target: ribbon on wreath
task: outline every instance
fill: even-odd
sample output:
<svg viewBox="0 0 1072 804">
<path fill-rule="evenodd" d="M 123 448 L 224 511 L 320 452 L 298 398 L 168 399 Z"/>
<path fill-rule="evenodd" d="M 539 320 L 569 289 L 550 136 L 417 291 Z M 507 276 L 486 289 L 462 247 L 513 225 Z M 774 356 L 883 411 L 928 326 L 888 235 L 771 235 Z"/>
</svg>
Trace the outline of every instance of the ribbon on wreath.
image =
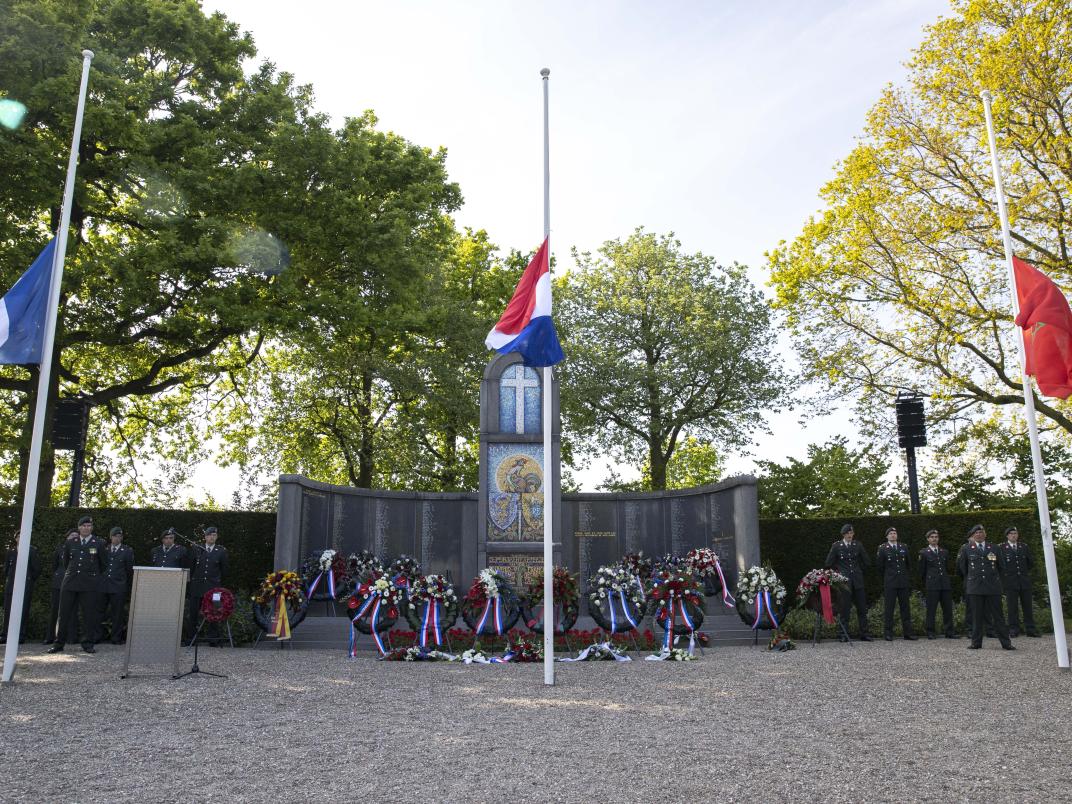
<svg viewBox="0 0 1072 804">
<path fill-rule="evenodd" d="M 622 614 L 634 630 L 639 626 L 631 614 L 625 597 L 624 590 L 618 590 L 617 597 L 620 602 Z M 612 592 L 608 597 L 608 608 L 611 625 L 611 633 L 617 632 L 617 619 L 615 611 L 615 594 Z"/>
<path fill-rule="evenodd" d="M 719 561 L 717 555 L 714 558 L 715 568 L 719 577 L 722 588 L 722 600 L 727 607 L 735 607 L 736 602 L 729 590 Z"/>
<path fill-rule="evenodd" d="M 493 611 L 495 627 L 495 632 L 498 636 L 503 634 L 500 599 L 497 595 L 496 597 L 487 599 L 483 612 L 476 629 L 476 634 L 484 633 L 483 629 L 489 615 Z"/>
<path fill-rule="evenodd" d="M 286 603 L 286 597 L 282 594 L 276 594 L 271 631 L 271 635 L 278 640 L 289 640 L 291 637 L 291 628 L 288 615 Z"/>
<path fill-rule="evenodd" d="M 536 616 L 526 624 L 531 629 L 538 625 L 542 626 L 544 613 L 543 601 L 541 598 L 535 608 Z M 553 622 L 552 627 L 553 631 L 557 630 L 560 620 L 560 612 L 561 606 L 558 604 L 553 604 L 552 611 Z"/>
<path fill-rule="evenodd" d="M 568 663 L 573 662 L 582 662 L 587 660 L 592 651 L 600 650 L 607 653 L 617 662 L 629 662 L 633 660 L 627 655 L 620 654 L 614 651 L 610 641 L 591 645 L 583 650 L 575 657 L 568 657 L 556 658 L 555 661 Z"/>
<path fill-rule="evenodd" d="M 830 585 L 825 580 L 820 582 L 819 587 L 820 598 L 821 602 L 822 616 L 825 622 L 832 625 L 835 621 L 833 612 Z"/>
<path fill-rule="evenodd" d="M 334 568 L 329 570 L 320 572 L 310 585 L 306 593 L 306 598 L 311 600 L 322 578 L 327 574 L 327 586 L 328 592 L 332 599 L 336 599 L 336 581 Z"/>
<path fill-rule="evenodd" d="M 371 608 L 370 621 L 370 630 L 381 656 L 386 655 L 387 651 L 376 627 L 382 602 L 378 594 L 373 593 L 368 596 L 351 620 L 349 651 L 350 658 L 356 658 L 356 645 L 357 639 L 355 625 Z"/>
<path fill-rule="evenodd" d="M 438 600 L 431 599 L 427 604 L 422 623 L 420 642 L 421 647 L 424 648 L 428 646 L 429 629 L 431 629 L 435 642 L 437 646 L 442 644 L 441 635 L 440 616 L 439 609 L 441 605 Z"/>
<path fill-rule="evenodd" d="M 676 623 L 676 616 L 679 611 L 682 619 L 689 631 L 689 643 L 688 652 L 690 656 L 694 654 L 695 644 L 695 629 L 694 624 L 686 609 L 683 598 L 673 596 L 668 603 L 663 603 L 660 620 L 665 621 L 665 632 L 661 653 L 657 656 L 649 656 L 646 660 L 659 661 L 664 660 L 670 655 Z"/>
<path fill-rule="evenodd" d="M 758 630 L 761 622 L 764 610 L 765 609 L 772 624 L 776 632 L 779 628 L 779 624 L 774 611 L 771 600 L 771 595 L 769 590 L 763 589 L 757 593 L 756 602 L 756 617 L 754 622 L 751 626 L 752 630 Z"/>
</svg>

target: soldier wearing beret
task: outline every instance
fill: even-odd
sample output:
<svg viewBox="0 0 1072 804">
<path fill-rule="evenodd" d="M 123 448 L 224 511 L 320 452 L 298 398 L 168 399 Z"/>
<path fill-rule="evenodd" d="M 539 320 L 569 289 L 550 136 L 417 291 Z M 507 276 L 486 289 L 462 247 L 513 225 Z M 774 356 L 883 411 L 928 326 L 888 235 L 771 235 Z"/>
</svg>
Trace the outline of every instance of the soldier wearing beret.
<svg viewBox="0 0 1072 804">
<path fill-rule="evenodd" d="M 124 609 L 132 581 L 134 560 L 133 549 L 123 543 L 124 534 L 121 527 L 113 526 L 109 533 L 110 542 L 105 555 L 105 565 L 103 599 L 103 613 L 108 620 L 110 627 L 110 641 L 114 644 L 121 644 L 125 638 L 126 619 L 124 615 Z"/>
<path fill-rule="evenodd" d="M 935 639 L 936 611 L 940 602 L 942 609 L 944 630 L 946 638 L 957 639 L 952 613 L 952 586 L 948 571 L 948 550 L 939 546 L 939 532 L 932 528 L 925 533 L 928 546 L 919 552 L 920 575 L 926 598 L 926 631 L 928 639 Z"/>
<path fill-rule="evenodd" d="M 18 531 L 15 531 L 12 547 L 8 550 L 5 563 L 4 618 L 2 629 L 0 633 L 0 644 L 6 642 L 8 629 L 11 618 L 11 610 L 16 570 Z M 33 589 L 41 570 L 41 560 L 39 552 L 31 545 L 28 552 L 28 562 L 19 639 L 20 644 L 25 643 L 25 633 L 29 615 L 30 605 Z"/>
<path fill-rule="evenodd" d="M 1002 560 L 996 547 L 987 543 L 985 531 L 982 525 L 975 525 L 969 532 L 969 542 L 961 548 L 957 561 L 958 573 L 964 577 L 967 606 L 970 612 L 972 627 L 970 649 L 981 649 L 984 630 L 984 622 L 988 621 L 997 633 L 1003 649 L 1014 650 L 1001 610 L 1001 584 Z"/>
<path fill-rule="evenodd" d="M 208 526 L 204 532 L 204 545 L 196 547 L 195 562 L 190 583 L 188 614 L 190 633 L 194 632 L 200 617 L 200 607 L 203 596 L 209 590 L 223 585 L 223 579 L 227 572 L 228 558 L 226 548 L 218 544 L 218 529 L 214 526 Z M 219 623 L 208 623 L 205 636 L 213 646 L 219 645 Z"/>
<path fill-rule="evenodd" d="M 64 558 L 64 546 L 66 542 L 80 537 L 77 527 L 69 530 L 54 552 L 50 590 L 51 594 L 49 622 L 43 644 L 53 644 L 56 638 L 60 611 L 62 581 L 65 573 Z M 71 622 L 71 631 L 66 636 L 64 641 L 77 641 L 78 637 L 76 617 Z"/>
<path fill-rule="evenodd" d="M 910 589 L 907 548 L 899 543 L 896 529 L 891 527 L 886 530 L 886 543 L 878 547 L 877 554 L 877 568 L 883 577 L 884 597 L 884 637 L 888 642 L 893 640 L 893 621 L 895 600 L 899 605 L 901 622 L 904 640 L 916 640 L 912 628 L 909 600 Z"/>
<path fill-rule="evenodd" d="M 172 526 L 163 532 L 161 538 L 161 545 L 154 547 L 151 553 L 151 563 L 153 567 L 174 568 L 183 568 L 188 567 L 188 555 L 184 546 L 175 544 L 176 531 Z"/>
<path fill-rule="evenodd" d="M 855 541 L 852 524 L 845 524 L 841 529 L 841 539 L 833 543 L 824 563 L 825 567 L 836 571 L 849 579 L 849 593 L 842 596 L 840 617 L 847 631 L 853 602 L 856 606 L 859 629 L 859 640 L 864 641 L 872 641 L 868 635 L 866 595 L 863 570 L 870 562 L 862 545 Z"/>
<path fill-rule="evenodd" d="M 1020 605 L 1022 605 L 1027 637 L 1037 637 L 1041 636 L 1034 621 L 1032 596 L 1033 586 L 1032 572 L 1034 559 L 1026 545 L 1019 543 L 1019 534 L 1017 528 L 1011 527 L 1005 530 L 1006 541 L 997 548 L 1001 557 L 1004 571 L 1002 579 L 1007 608 L 1009 633 L 1012 638 L 1020 635 Z"/>
<path fill-rule="evenodd" d="M 82 649 L 88 653 L 95 653 L 93 641 L 97 632 L 104 564 L 105 543 L 94 535 L 92 517 L 84 516 L 79 522 L 79 537 L 65 542 L 63 548 L 63 560 L 65 572 L 61 587 L 61 600 L 59 630 L 56 640 L 49 653 L 58 653 L 63 650 L 65 637 L 69 632 L 76 606 L 81 610 L 83 630 L 82 637 Z"/>
</svg>

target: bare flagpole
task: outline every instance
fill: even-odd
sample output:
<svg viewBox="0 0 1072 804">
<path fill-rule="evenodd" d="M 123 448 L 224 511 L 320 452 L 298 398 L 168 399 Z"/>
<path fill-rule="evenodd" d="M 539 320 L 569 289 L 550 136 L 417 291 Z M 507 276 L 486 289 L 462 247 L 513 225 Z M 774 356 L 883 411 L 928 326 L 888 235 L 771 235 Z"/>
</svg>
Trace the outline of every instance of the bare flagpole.
<svg viewBox="0 0 1072 804">
<path fill-rule="evenodd" d="M 1056 564 L 1043 465 L 1041 456 L 1031 380 L 1026 373 L 1025 348 L 1022 329 L 1014 324 L 1019 352 L 1024 401 L 1033 465 L 1036 495 L 1041 529 L 1043 550 L 1047 575 L 1049 597 L 1059 668 L 1069 669 L 1069 655 Z M 994 181 L 1006 261 L 1014 321 L 1020 313 L 1013 260 L 1013 252 L 1002 178 L 999 165 L 991 106 L 992 94 L 985 90 L 982 95 L 994 176 Z"/>
<path fill-rule="evenodd" d="M 39 367 L 39 378 L 17 553 L 16 567 L 2 674 L 2 683 L 12 683 L 14 673 L 22 624 L 22 614 L 37 488 L 55 334 L 74 188 L 74 184 L 91 61 L 95 53 L 89 50 L 82 50 L 83 59 L 81 81 L 61 211 L 61 215 L 51 274 L 50 288 Z"/>
<path fill-rule="evenodd" d="M 553 686 L 555 682 L 554 661 L 553 542 L 553 513 L 558 502 L 553 499 L 552 456 L 552 368 L 546 365 L 543 369 L 543 390 L 542 397 L 543 419 L 544 531 L 544 611 L 543 615 L 544 645 L 544 684 Z M 544 105 L 544 229 L 545 239 L 550 237 L 550 222 L 549 121 L 549 68 L 543 68 L 540 72 L 542 77 Z M 548 245 L 548 260 L 550 264 L 550 245 Z"/>
</svg>

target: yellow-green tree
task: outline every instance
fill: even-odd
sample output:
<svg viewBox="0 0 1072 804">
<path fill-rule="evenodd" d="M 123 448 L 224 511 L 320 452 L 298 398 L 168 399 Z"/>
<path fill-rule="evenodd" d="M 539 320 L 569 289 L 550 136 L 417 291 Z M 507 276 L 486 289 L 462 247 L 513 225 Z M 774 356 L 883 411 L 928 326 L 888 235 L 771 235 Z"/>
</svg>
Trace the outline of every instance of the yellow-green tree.
<svg viewBox="0 0 1072 804">
<path fill-rule="evenodd" d="M 907 388 L 932 393 L 931 417 L 974 416 L 982 406 L 1021 404 L 1022 391 L 980 92 L 992 90 L 998 143 L 1016 252 L 1065 286 L 1072 282 L 1069 242 L 1072 220 L 1072 4 L 1058 0 L 952 0 L 952 15 L 931 25 L 909 63 L 907 86 L 886 88 L 868 116 L 862 138 L 820 193 L 825 209 L 808 221 L 797 238 L 768 254 L 778 306 L 785 310 L 810 376 L 838 393 L 859 394 L 861 419 L 877 424 L 876 405 L 888 412 L 888 398 Z M 1062 402 L 1036 400 L 1040 414 L 1072 434 L 1069 408 Z"/>
</svg>

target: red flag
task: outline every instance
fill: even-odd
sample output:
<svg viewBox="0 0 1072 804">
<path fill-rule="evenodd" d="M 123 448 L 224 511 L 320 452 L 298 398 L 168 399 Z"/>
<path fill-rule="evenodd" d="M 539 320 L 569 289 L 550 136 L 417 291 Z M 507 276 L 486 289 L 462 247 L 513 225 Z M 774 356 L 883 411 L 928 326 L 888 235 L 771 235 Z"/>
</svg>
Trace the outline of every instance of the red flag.
<svg viewBox="0 0 1072 804">
<path fill-rule="evenodd" d="M 1014 256 L 1013 262 L 1020 312 L 1015 323 L 1023 329 L 1026 358 L 1025 373 L 1035 377 L 1041 392 L 1048 396 L 1066 399 L 1072 396 L 1072 311 L 1067 300 L 1056 284 L 1036 268 Z"/>
</svg>

